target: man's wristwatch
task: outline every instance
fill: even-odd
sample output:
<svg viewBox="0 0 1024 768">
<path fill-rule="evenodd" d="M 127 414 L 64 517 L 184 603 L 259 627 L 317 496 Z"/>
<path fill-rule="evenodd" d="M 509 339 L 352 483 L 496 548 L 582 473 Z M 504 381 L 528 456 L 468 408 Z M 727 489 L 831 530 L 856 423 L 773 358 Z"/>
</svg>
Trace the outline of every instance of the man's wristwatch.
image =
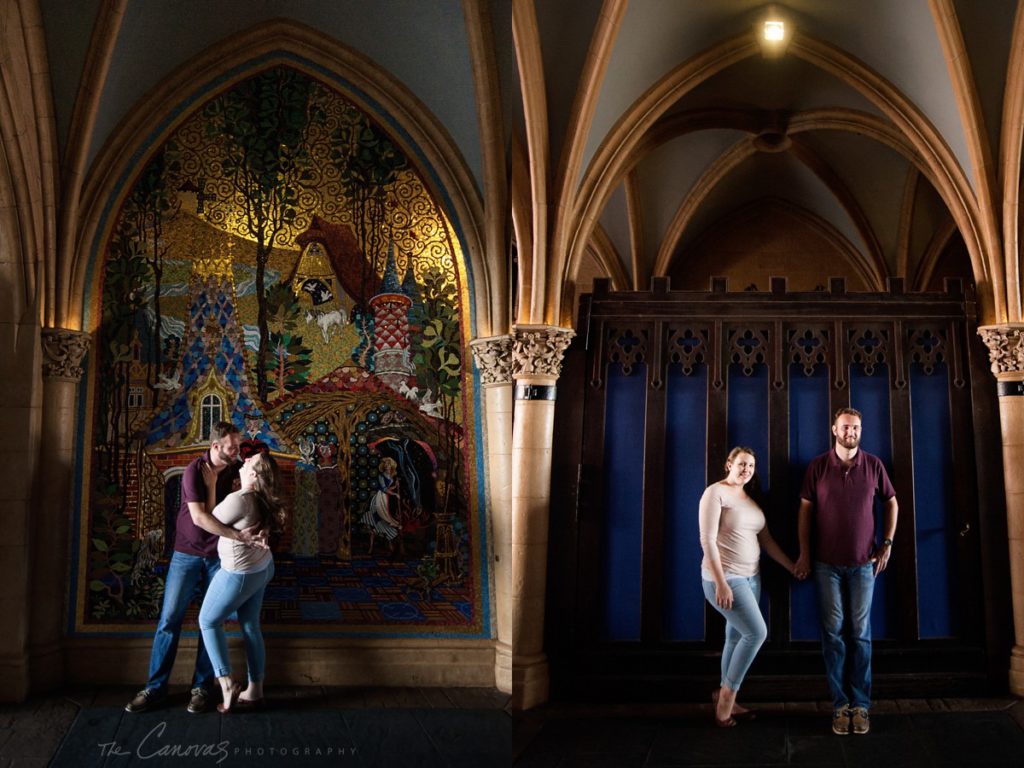
<svg viewBox="0 0 1024 768">
<path fill-rule="evenodd" d="M 881 541 L 881 546 L 887 547 L 891 547 L 894 541 L 890 538 L 886 538 Z"/>
</svg>

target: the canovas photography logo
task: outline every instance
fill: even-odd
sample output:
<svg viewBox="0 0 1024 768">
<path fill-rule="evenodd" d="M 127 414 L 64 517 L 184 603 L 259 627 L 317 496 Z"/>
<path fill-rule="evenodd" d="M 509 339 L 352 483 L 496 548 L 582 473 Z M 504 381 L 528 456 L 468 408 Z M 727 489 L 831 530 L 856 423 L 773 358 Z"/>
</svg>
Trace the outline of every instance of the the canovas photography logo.
<svg viewBox="0 0 1024 768">
<path fill-rule="evenodd" d="M 234 744 L 228 739 L 212 742 L 194 742 L 176 741 L 172 734 L 167 734 L 167 721 L 161 721 L 143 736 L 136 745 L 114 741 L 96 743 L 102 758 L 132 757 L 142 760 L 159 759 L 162 764 L 169 759 L 176 758 L 190 759 L 195 765 L 196 759 L 207 759 L 212 764 L 220 764 L 231 758 L 248 761 L 254 758 L 327 758 L 333 761 L 356 755 L 356 746 L 344 746 L 269 744 L 265 745 L 252 743 Z"/>
</svg>

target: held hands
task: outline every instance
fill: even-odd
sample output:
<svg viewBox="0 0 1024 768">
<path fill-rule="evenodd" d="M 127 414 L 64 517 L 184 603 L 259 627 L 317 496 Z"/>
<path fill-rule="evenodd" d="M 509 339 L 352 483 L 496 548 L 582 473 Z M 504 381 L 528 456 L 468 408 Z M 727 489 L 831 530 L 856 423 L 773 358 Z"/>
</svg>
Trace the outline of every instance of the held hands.
<svg viewBox="0 0 1024 768">
<path fill-rule="evenodd" d="M 794 578 L 800 581 L 807 579 L 807 573 L 800 571 L 796 563 L 793 563 L 788 569 L 791 575 Z"/>
<path fill-rule="evenodd" d="M 802 553 L 797 560 L 792 571 L 794 577 L 800 580 L 806 579 L 810 574 L 810 556 Z"/>
</svg>

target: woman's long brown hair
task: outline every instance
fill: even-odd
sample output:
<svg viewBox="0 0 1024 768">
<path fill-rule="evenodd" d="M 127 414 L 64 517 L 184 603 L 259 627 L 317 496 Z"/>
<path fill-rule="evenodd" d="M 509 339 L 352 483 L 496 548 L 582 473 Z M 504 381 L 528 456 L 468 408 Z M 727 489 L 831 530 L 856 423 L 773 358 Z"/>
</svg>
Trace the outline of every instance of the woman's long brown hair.
<svg viewBox="0 0 1024 768">
<path fill-rule="evenodd" d="M 254 491 L 258 502 L 257 506 L 260 514 L 260 524 L 262 528 L 279 529 L 284 523 L 284 506 L 278 495 L 278 469 L 276 461 L 268 452 L 260 453 L 260 459 L 252 464 L 255 476 L 255 484 Z"/>
</svg>

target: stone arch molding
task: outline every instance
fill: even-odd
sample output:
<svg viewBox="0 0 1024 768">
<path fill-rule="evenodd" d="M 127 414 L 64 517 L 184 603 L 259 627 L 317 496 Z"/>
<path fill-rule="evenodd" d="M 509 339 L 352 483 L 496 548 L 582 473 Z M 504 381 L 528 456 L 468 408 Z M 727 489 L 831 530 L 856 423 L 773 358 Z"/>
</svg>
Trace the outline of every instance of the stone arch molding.
<svg viewBox="0 0 1024 768">
<path fill-rule="evenodd" d="M 860 111 L 845 109 L 824 109 L 798 113 L 790 118 L 785 135 L 796 153 L 796 160 L 805 165 L 825 184 L 830 185 L 840 203 L 857 227 L 865 244 L 865 253 L 853 259 L 866 284 L 883 291 L 888 271 L 876 237 L 859 206 L 842 184 L 831 178 L 814 161 L 813 153 L 801 150 L 798 134 L 816 130 L 851 131 L 880 143 L 905 157 L 936 187 L 936 180 L 901 133 L 880 118 Z M 635 168 L 653 149 L 666 141 L 694 131 L 710 128 L 730 128 L 746 132 L 748 136 L 727 150 L 706 169 L 680 204 L 659 245 L 653 271 L 655 275 L 667 274 L 687 226 L 704 201 L 724 179 L 745 161 L 756 154 L 757 133 L 764 125 L 742 113 L 700 111 L 694 114 L 670 119 L 655 127 L 650 138 L 636 149 L 630 168 Z"/>
<path fill-rule="evenodd" d="M 501 275 L 501 266 L 488 262 L 483 244 L 483 206 L 467 165 L 447 131 L 407 87 L 366 56 L 309 27 L 289 20 L 272 20 L 225 39 L 184 64 L 147 94 L 142 103 L 132 109 L 107 141 L 88 172 L 72 263 L 69 317 L 86 330 L 88 294 L 101 243 L 105 241 L 135 170 L 145 164 L 164 138 L 192 114 L 192 108 L 214 94 L 262 70 L 284 63 L 342 92 L 365 111 L 392 124 L 391 137 L 419 167 L 421 179 L 438 202 L 446 209 L 461 241 L 471 299 L 471 326 L 489 327 L 490 311 L 487 299 L 490 284 Z"/>
<path fill-rule="evenodd" d="M 797 56 L 854 89 L 880 110 L 892 123 L 901 140 L 886 142 L 918 166 L 933 183 L 965 239 L 975 279 L 982 316 L 989 319 L 1007 316 L 1001 255 L 995 222 L 983 212 L 967 176 L 948 147 L 924 114 L 890 82 L 847 53 L 807 34 L 797 32 L 786 55 Z M 556 271 L 565 287 L 577 271 L 596 222 L 617 184 L 636 163 L 638 154 L 658 120 L 689 92 L 721 72 L 760 52 L 752 31 L 725 40 L 672 70 L 639 97 L 624 113 L 600 145 L 579 183 L 563 260 Z M 566 295 L 562 290 L 563 307 Z"/>
</svg>

